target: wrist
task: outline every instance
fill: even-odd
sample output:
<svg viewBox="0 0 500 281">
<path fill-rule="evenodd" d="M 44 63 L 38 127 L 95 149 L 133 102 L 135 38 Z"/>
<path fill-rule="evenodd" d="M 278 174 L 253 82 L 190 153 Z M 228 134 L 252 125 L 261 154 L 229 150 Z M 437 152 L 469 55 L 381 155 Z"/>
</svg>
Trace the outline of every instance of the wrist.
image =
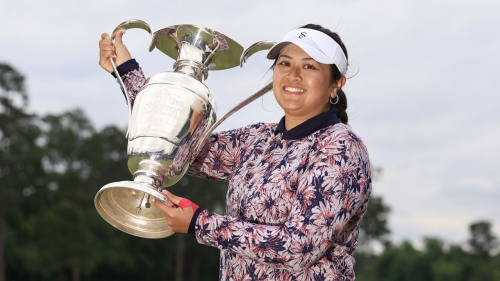
<svg viewBox="0 0 500 281">
<path fill-rule="evenodd" d="M 199 214 L 205 209 L 197 208 L 194 213 L 188 228 L 188 234 L 195 234 L 196 221 L 197 221 Z"/>
<path fill-rule="evenodd" d="M 118 73 L 120 76 L 121 77 L 134 70 L 135 70 L 139 69 L 139 65 L 135 59 L 131 59 L 117 66 L 117 69 Z M 113 76 L 113 77 L 117 78 L 113 70 L 111 73 Z"/>
</svg>

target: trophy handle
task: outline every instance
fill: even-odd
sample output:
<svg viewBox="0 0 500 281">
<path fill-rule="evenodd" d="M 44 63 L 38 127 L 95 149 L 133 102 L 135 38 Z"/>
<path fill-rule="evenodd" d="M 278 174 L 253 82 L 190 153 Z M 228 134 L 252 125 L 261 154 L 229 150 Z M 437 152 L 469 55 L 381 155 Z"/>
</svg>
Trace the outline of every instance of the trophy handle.
<svg viewBox="0 0 500 281">
<path fill-rule="evenodd" d="M 249 47 L 245 49 L 241 56 L 240 61 L 240 67 L 242 67 L 245 62 L 246 62 L 248 58 L 257 52 L 270 49 L 277 43 L 273 41 L 263 40 L 265 41 L 260 41 L 253 44 Z"/>
<path fill-rule="evenodd" d="M 153 34 L 152 33 L 150 25 L 145 22 L 141 20 L 135 19 L 131 19 L 133 20 L 128 20 L 123 22 L 116 27 L 113 31 L 113 33 L 121 29 L 125 29 L 126 30 L 136 28 L 142 29 L 146 31 L 151 34 Z"/>
<path fill-rule="evenodd" d="M 219 125 L 233 114 L 242 108 L 273 89 L 273 83 L 271 82 L 265 86 L 261 89 L 236 105 L 221 118 L 204 132 L 204 133 L 197 144 L 194 150 L 196 156 L 200 151 L 202 146 L 207 138 Z M 263 40 L 265 41 L 260 41 L 253 44 L 249 47 L 245 49 L 240 58 L 240 66 L 241 68 L 248 58 L 257 52 L 270 49 L 277 43 L 273 41 Z"/>
<path fill-rule="evenodd" d="M 210 134 L 224 121 L 234 113 L 255 100 L 268 92 L 273 89 L 273 83 L 271 82 L 265 86 L 258 91 L 247 98 L 235 106 L 223 116 L 215 123 L 205 131 L 199 141 L 195 147 L 194 151 L 194 155 L 197 155 L 200 151 L 203 145 Z"/>
<path fill-rule="evenodd" d="M 141 20 L 135 19 L 125 21 L 120 24 L 113 30 L 112 35 L 118 31 L 123 29 L 124 34 L 126 30 L 136 28 L 142 29 L 146 31 L 150 34 L 152 38 L 152 33 L 150 25 L 145 22 Z M 109 58 L 114 72 L 125 96 L 128 108 L 128 123 L 127 130 L 125 138 L 128 138 L 132 111 L 131 104 L 128 93 L 124 84 L 124 83 L 119 74 L 113 58 Z M 152 40 L 151 38 L 150 47 L 153 43 L 153 39 Z"/>
</svg>

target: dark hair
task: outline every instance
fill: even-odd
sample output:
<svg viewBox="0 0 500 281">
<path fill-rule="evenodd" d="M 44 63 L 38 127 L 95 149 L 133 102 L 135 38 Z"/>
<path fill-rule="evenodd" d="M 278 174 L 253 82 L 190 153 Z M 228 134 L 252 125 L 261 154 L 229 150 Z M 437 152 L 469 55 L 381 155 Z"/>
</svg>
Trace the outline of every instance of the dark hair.
<svg viewBox="0 0 500 281">
<path fill-rule="evenodd" d="M 335 105 L 330 103 L 330 110 L 335 108 L 338 112 L 338 116 L 344 124 L 348 124 L 348 115 L 346 111 L 347 107 L 347 98 L 345 93 L 341 88 L 337 93 L 338 101 Z M 340 37 L 337 33 L 333 32 L 328 29 L 316 24 L 307 24 L 298 28 L 306 28 L 316 30 L 324 33 L 329 36 L 339 44 L 348 60 L 348 54 L 345 46 Z M 343 76 L 335 64 L 331 64 L 332 72 L 332 83 L 337 83 Z M 273 69 L 277 61 L 275 61 L 272 67 Z"/>
</svg>

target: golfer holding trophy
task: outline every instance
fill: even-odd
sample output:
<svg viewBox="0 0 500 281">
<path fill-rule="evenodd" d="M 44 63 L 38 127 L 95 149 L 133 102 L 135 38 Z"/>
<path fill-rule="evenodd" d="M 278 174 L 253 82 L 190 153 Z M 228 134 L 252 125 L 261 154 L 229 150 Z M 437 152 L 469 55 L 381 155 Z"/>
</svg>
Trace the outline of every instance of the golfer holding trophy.
<svg viewBox="0 0 500 281">
<path fill-rule="evenodd" d="M 190 25 L 171 26 L 153 33 L 147 24 L 137 19 L 119 25 L 110 38 L 104 33 L 100 42 L 100 66 L 117 77 L 128 102 L 130 114 L 128 133 L 128 166 L 134 180 L 106 184 L 95 196 L 95 205 L 102 217 L 116 228 L 136 236 L 150 238 L 166 237 L 175 232 L 194 234 L 199 244 L 220 248 L 220 280 L 355 280 L 353 252 L 356 248 L 361 220 L 366 212 L 371 191 L 370 161 L 364 143 L 348 124 L 347 97 L 344 91 L 348 61 L 347 50 L 338 34 L 317 24 L 309 24 L 288 31 L 280 42 L 260 41 L 245 50 L 230 38 L 209 28 Z M 215 112 L 215 97 L 202 82 L 210 71 L 227 69 L 239 65 L 256 52 L 266 49 L 273 74 L 272 82 L 239 104 L 219 120 Z M 187 170 L 190 175 L 215 180 L 229 181 L 225 213 L 219 214 L 200 208 L 188 199 L 177 197 L 164 189 L 179 180 Z M 152 35 L 150 50 L 156 48 L 176 60 L 173 71 L 162 73 L 146 78 L 121 41 L 122 29 L 142 28 Z M 279 123 L 258 123 L 210 135 L 214 129 L 231 114 L 271 89 L 276 100 L 285 113 Z"/>
</svg>

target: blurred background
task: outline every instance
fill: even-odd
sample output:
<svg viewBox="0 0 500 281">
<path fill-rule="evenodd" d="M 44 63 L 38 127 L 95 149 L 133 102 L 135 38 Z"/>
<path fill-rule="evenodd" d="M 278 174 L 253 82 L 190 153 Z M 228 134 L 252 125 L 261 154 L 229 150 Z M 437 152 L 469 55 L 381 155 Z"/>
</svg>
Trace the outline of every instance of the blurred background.
<svg viewBox="0 0 500 281">
<path fill-rule="evenodd" d="M 340 34 L 349 52 L 348 81 L 345 88 L 349 103 L 349 122 L 368 147 L 374 171 L 373 195 L 369 212 L 363 221 L 356 270 L 358 280 L 500 280 L 500 203 L 500 87 L 498 81 L 500 77 L 500 2 L 489 0 L 467 1 L 352 0 L 268 1 L 104 1 L 0 1 L 0 121 L 0 280 L 218 280 L 218 250 L 198 245 L 192 236 L 178 235 L 159 240 L 138 239 L 114 229 L 98 215 L 93 205 L 94 194 L 106 183 L 132 178 L 126 168 L 126 144 L 127 108 L 116 81 L 98 66 L 98 43 L 101 33 L 110 32 L 122 21 L 138 18 L 149 23 L 154 31 L 174 24 L 193 24 L 208 27 L 227 35 L 245 47 L 261 40 L 278 41 L 290 29 L 309 23 L 318 23 Z M 210 72 L 205 83 L 217 97 L 219 117 L 271 80 L 270 63 L 262 52 L 256 54 L 241 68 Z M 173 193 L 190 198 L 213 211 L 223 213 L 226 184 L 187 177 L 170 189 Z M 142 30 L 129 30 L 123 40 L 148 76 L 172 70 L 173 60 L 157 50 L 149 52 L 149 35 Z M 225 130 L 257 122 L 278 122 L 283 114 L 270 93 L 227 119 L 217 130 Z"/>
</svg>

